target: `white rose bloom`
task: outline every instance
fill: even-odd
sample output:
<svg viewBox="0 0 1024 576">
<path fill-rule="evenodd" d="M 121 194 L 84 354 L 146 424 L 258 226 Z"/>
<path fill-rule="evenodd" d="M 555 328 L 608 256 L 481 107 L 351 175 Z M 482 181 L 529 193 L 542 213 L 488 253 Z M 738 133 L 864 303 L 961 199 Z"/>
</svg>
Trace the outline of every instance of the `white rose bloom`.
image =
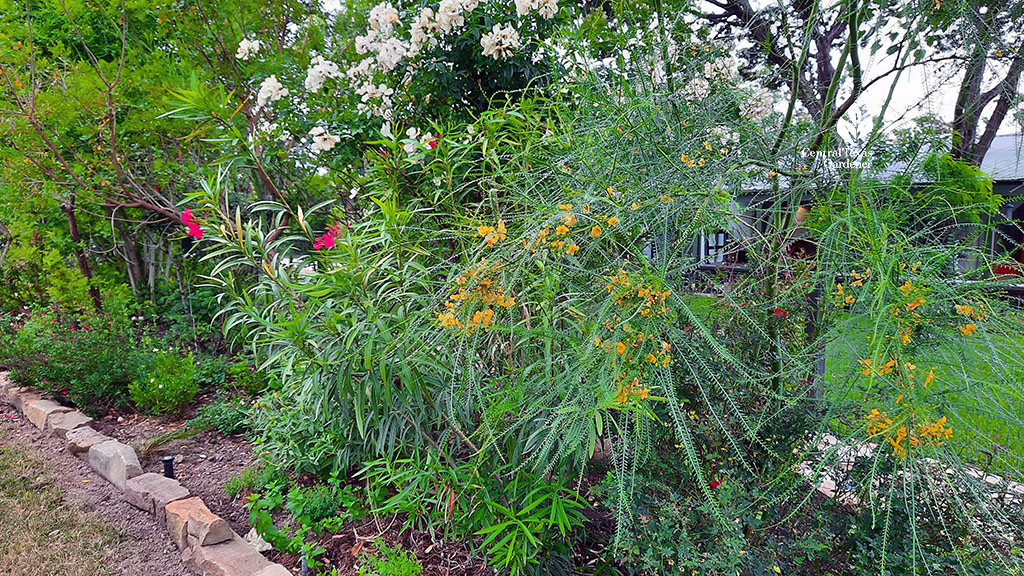
<svg viewBox="0 0 1024 576">
<path fill-rule="evenodd" d="M 424 46 L 431 48 L 436 42 L 434 35 L 436 24 L 431 21 L 434 15 L 432 8 L 424 8 L 420 14 L 410 27 L 410 42 L 409 55 L 413 56 L 419 53 Z"/>
<path fill-rule="evenodd" d="M 516 8 L 517 15 L 521 17 L 528 15 L 532 11 L 537 11 L 539 15 L 547 19 L 554 17 L 558 10 L 558 0 L 514 0 Z"/>
<path fill-rule="evenodd" d="M 250 40 L 244 37 L 240 42 L 235 55 L 236 58 L 242 60 L 247 60 L 261 49 L 261 44 L 260 40 Z"/>
<path fill-rule="evenodd" d="M 536 1 L 538 14 L 547 19 L 552 19 L 558 10 L 558 0 L 540 0 Z"/>
<path fill-rule="evenodd" d="M 395 38 L 390 38 L 382 43 L 379 47 L 379 51 L 376 58 L 377 63 L 387 72 L 393 71 L 404 56 L 408 53 L 408 49 L 402 41 Z"/>
<path fill-rule="evenodd" d="M 289 90 L 280 83 L 275 75 L 271 75 L 262 82 L 257 97 L 257 104 L 262 107 L 268 103 L 276 101 L 285 97 L 289 94 Z"/>
<path fill-rule="evenodd" d="M 469 12 L 473 10 L 480 4 L 480 0 L 462 0 L 462 6 L 464 11 Z"/>
<path fill-rule="evenodd" d="M 515 50 L 521 47 L 520 37 L 517 31 L 510 24 L 503 27 L 499 24 L 494 24 L 492 31 L 481 36 L 480 42 L 485 56 L 489 56 L 495 59 L 506 59 L 514 54 Z"/>
<path fill-rule="evenodd" d="M 534 3 L 532 0 L 514 0 L 516 8 L 517 15 L 521 17 L 526 15 L 530 12 L 533 7 Z"/>
<path fill-rule="evenodd" d="M 311 92 L 317 92 L 323 85 L 328 78 L 337 78 L 341 76 L 340 70 L 336 63 L 327 60 L 320 56 L 316 56 L 307 70 L 307 75 L 304 84 L 306 89 Z"/>
<path fill-rule="evenodd" d="M 370 30 L 364 35 L 356 36 L 354 40 L 355 50 L 360 54 L 365 54 L 369 52 L 376 51 L 377 46 L 381 39 L 380 33 L 374 30 Z"/>
<path fill-rule="evenodd" d="M 767 116 L 771 112 L 773 104 L 773 100 L 770 93 L 762 88 L 758 88 L 748 99 L 740 104 L 740 113 L 742 117 L 755 121 L 759 120 Z"/>
<path fill-rule="evenodd" d="M 703 78 L 698 77 L 693 79 L 684 87 L 683 92 L 684 96 L 687 101 L 700 100 L 707 98 L 710 94 L 710 84 Z"/>
<path fill-rule="evenodd" d="M 310 151 L 316 154 L 320 152 L 325 152 L 331 150 L 334 146 L 340 142 L 340 137 L 331 134 L 324 128 L 320 126 L 316 126 L 310 130 L 309 135 L 311 139 Z"/>
<path fill-rule="evenodd" d="M 370 11 L 368 17 L 368 22 L 372 30 L 377 31 L 384 36 L 390 35 L 394 29 L 394 25 L 400 23 L 399 15 L 397 9 L 389 2 L 384 2 L 373 7 Z"/>
<path fill-rule="evenodd" d="M 346 74 L 349 79 L 353 82 L 363 76 L 367 76 L 371 74 L 371 67 L 375 59 L 373 58 L 367 58 L 349 68 Z"/>
<path fill-rule="evenodd" d="M 735 63 L 731 58 L 725 57 L 716 59 L 712 62 L 708 62 L 704 64 L 704 74 L 707 79 L 712 82 L 725 82 L 731 79 L 735 72 Z"/>
<path fill-rule="evenodd" d="M 463 26 L 465 22 L 462 5 L 460 0 L 441 0 L 437 13 L 437 23 L 441 32 L 448 33 L 454 28 Z"/>
</svg>

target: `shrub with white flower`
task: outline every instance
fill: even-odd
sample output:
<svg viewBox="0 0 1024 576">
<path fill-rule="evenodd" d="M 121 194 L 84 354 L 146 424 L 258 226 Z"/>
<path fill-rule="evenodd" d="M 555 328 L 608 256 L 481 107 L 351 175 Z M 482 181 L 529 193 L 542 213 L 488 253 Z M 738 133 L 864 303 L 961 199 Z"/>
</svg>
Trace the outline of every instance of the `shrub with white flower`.
<svg viewBox="0 0 1024 576">
<path fill-rule="evenodd" d="M 766 90 L 762 88 L 758 88 L 745 100 L 740 103 L 740 115 L 743 117 L 753 121 L 761 120 L 770 114 L 773 104 L 773 100 L 771 94 Z"/>
<path fill-rule="evenodd" d="M 683 91 L 684 96 L 687 101 L 697 101 L 706 98 L 710 95 L 710 84 L 703 77 L 695 77 L 688 82 L 684 88 Z"/>
<path fill-rule="evenodd" d="M 311 63 L 307 71 L 307 75 L 304 84 L 307 91 L 314 92 L 318 92 L 328 78 L 340 78 L 342 74 L 337 64 L 331 61 L 326 60 L 321 56 L 316 56 Z"/>
<path fill-rule="evenodd" d="M 480 44 L 483 48 L 483 55 L 498 59 L 506 59 L 512 56 L 521 45 L 519 33 L 510 24 L 503 27 L 499 24 L 495 24 L 491 32 L 481 36 Z"/>
<path fill-rule="evenodd" d="M 310 130 L 309 135 L 311 139 L 310 151 L 315 154 L 329 151 L 340 142 L 340 137 L 329 133 L 323 126 L 315 126 Z"/>
<path fill-rule="evenodd" d="M 280 100 L 289 95 L 289 90 L 277 79 L 276 75 L 271 75 L 264 80 L 261 84 L 257 96 L 257 104 L 262 107 L 269 103 Z"/>
<path fill-rule="evenodd" d="M 726 57 L 721 57 L 704 64 L 704 75 L 711 83 L 724 83 L 730 81 L 736 72 L 736 63 L 732 58 Z"/>
<path fill-rule="evenodd" d="M 243 38 L 240 42 L 237 50 L 235 56 L 238 60 L 247 60 L 259 51 L 261 47 L 261 41 L 257 39 L 251 40 L 247 38 Z"/>
</svg>

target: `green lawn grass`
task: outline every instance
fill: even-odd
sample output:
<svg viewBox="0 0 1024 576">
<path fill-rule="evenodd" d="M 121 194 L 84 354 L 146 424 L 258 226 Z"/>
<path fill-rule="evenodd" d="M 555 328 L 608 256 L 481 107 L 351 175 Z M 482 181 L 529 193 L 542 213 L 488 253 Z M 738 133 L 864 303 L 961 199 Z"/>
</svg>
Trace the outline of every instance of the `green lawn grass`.
<svg viewBox="0 0 1024 576">
<path fill-rule="evenodd" d="M 1024 330 L 1012 329 L 1021 321 L 1018 317 L 1004 318 L 991 325 L 985 324 L 973 335 L 964 337 L 954 332 L 944 339 L 921 347 L 915 360 L 919 379 L 934 367 L 936 376 L 921 403 L 933 408 L 936 416 L 945 416 L 955 433 L 949 444 L 962 459 L 986 469 L 1002 472 L 1019 471 L 1024 459 Z M 841 337 L 830 340 L 826 348 L 826 386 L 830 400 L 852 406 L 873 407 L 883 394 L 895 395 L 893 388 L 871 385 L 870 378 L 863 376 L 858 362 L 864 355 L 869 327 L 845 325 Z"/>
</svg>

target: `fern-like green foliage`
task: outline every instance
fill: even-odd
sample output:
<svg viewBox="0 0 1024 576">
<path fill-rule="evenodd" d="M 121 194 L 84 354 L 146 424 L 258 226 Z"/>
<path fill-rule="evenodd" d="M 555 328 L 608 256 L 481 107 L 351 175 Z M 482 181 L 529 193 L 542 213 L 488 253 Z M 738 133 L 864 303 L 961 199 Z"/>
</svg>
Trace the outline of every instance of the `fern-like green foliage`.
<svg viewBox="0 0 1024 576">
<path fill-rule="evenodd" d="M 616 520 L 615 548 L 627 559 L 657 563 L 634 536 L 652 531 L 649 494 L 663 494 L 693 510 L 677 557 L 718 575 L 791 564 L 782 534 L 798 531 L 824 510 L 839 510 L 823 545 L 874 560 L 880 573 L 1011 572 L 1022 568 L 1014 543 L 1021 533 L 1019 484 L 1021 445 L 1021 316 L 999 295 L 1005 286 L 991 278 L 989 256 L 969 240 L 984 228 L 957 233 L 961 214 L 986 210 L 993 198 L 964 197 L 958 206 L 920 201 L 910 181 L 851 171 L 808 170 L 801 159 L 814 133 L 805 125 L 736 119 L 739 88 L 708 101 L 684 102 L 629 82 L 606 85 L 596 81 L 564 98 L 487 113 L 471 128 L 452 128 L 432 158 L 404 156 L 399 138 L 383 133 L 364 184 L 372 196 L 357 221 L 327 203 L 304 210 L 278 203 L 260 203 L 247 213 L 225 203 L 223 174 L 191 198 L 209 224 L 210 281 L 223 291 L 226 326 L 257 348 L 283 388 L 261 400 L 255 416 L 262 444 L 277 460 L 303 472 L 339 473 L 366 461 L 360 476 L 394 488 L 390 502 L 405 512 L 442 508 L 480 510 L 468 484 L 477 474 L 532 475 L 583 488 L 597 458 L 611 461 L 607 503 Z M 724 230 L 734 236 L 721 261 L 747 260 L 742 268 L 707 269 L 714 255 L 699 248 L 706 237 Z M 526 567 L 543 540 L 527 528 L 526 546 L 504 546 L 504 566 Z M 451 193 L 430 198 L 440 203 L 481 194 L 471 208 L 437 211 L 419 190 L 447 182 Z M 480 533 L 490 546 L 501 541 L 494 527 L 530 514 L 503 505 Z M 337 221 L 334 248 L 310 249 L 316 237 Z M 420 462 L 464 473 L 417 473 Z"/>
</svg>

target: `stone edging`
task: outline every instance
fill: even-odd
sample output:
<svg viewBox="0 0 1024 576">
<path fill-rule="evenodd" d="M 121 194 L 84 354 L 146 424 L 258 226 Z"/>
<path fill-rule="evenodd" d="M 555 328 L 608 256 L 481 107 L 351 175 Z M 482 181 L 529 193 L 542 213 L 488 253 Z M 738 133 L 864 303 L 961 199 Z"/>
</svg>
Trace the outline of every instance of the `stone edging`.
<svg viewBox="0 0 1024 576">
<path fill-rule="evenodd" d="M 182 553 L 182 559 L 186 566 L 202 576 L 292 576 L 283 565 L 272 563 L 229 527 L 226 521 L 211 512 L 199 497 L 191 497 L 191 493 L 176 480 L 153 473 L 143 473 L 137 456 L 133 448 L 103 434 L 91 427 L 92 418 L 48 399 L 40 392 L 30 388 L 13 386 L 5 372 L 0 372 L 0 402 L 5 402 L 19 411 L 37 428 L 65 440 L 68 450 L 86 461 L 91 469 L 120 490 L 126 502 L 152 515 L 157 522 L 165 525 L 172 539 Z"/>
</svg>

